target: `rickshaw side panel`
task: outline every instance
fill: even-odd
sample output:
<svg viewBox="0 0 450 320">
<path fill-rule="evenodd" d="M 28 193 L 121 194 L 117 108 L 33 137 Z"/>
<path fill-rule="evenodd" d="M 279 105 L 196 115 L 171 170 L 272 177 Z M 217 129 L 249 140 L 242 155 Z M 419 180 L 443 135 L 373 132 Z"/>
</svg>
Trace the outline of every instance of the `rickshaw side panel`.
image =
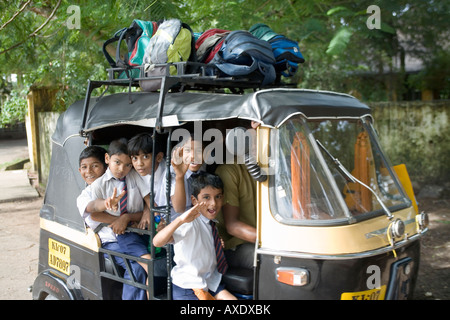
<svg viewBox="0 0 450 320">
<path fill-rule="evenodd" d="M 55 143 L 52 144 L 52 155 L 49 176 L 44 203 L 40 212 L 40 216 L 45 219 L 57 222 L 83 232 L 85 231 L 85 225 L 76 205 L 76 200 L 85 186 L 78 170 L 78 162 L 79 156 L 84 147 L 83 140 L 81 137 L 72 137 L 65 142 L 64 147 Z"/>
<path fill-rule="evenodd" d="M 38 276 L 33 287 L 33 298 L 36 299 L 42 298 L 42 292 L 48 293 L 58 299 L 103 299 L 102 287 L 100 274 L 101 262 L 99 253 L 57 234 L 41 228 L 40 235 L 39 265 L 38 272 Z"/>
<path fill-rule="evenodd" d="M 419 266 L 420 256 L 420 239 L 396 250 L 397 258 L 390 252 L 368 257 L 357 257 L 350 259 L 325 259 L 282 257 L 263 254 L 258 255 L 259 265 L 257 277 L 258 281 L 258 299 L 304 300 L 329 299 L 333 300 L 348 299 L 362 300 L 367 299 L 411 299 L 413 294 Z M 279 282 L 276 277 L 278 268 L 302 268 L 308 270 L 309 276 L 309 282 L 303 286 L 294 286 Z M 372 290 L 377 284 L 381 285 L 381 290 Z"/>
</svg>

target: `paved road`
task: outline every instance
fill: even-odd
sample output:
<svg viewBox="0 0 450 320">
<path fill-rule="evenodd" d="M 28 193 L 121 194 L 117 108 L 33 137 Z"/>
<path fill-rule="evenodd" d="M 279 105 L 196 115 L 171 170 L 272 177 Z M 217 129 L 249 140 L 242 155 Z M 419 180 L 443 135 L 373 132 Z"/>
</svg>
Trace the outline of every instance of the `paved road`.
<svg viewBox="0 0 450 320">
<path fill-rule="evenodd" d="M 39 243 L 39 211 L 42 204 L 43 198 L 36 197 L 30 200 L 15 201 L 0 203 L 0 300 L 30 300 L 32 296 L 28 291 L 28 287 L 32 285 L 37 275 L 38 265 Z"/>
<path fill-rule="evenodd" d="M 11 165 L 15 162 L 29 158 L 27 139 L 20 139 L 0 140 L 0 204 L 3 202 L 17 200 L 32 199 L 39 196 L 37 191 L 30 185 L 27 170 L 4 170 L 7 165 Z"/>
<path fill-rule="evenodd" d="M 31 299 L 31 295 L 28 291 L 28 287 L 32 285 L 37 273 L 38 266 L 39 242 L 39 212 L 43 199 L 30 184 L 26 170 L 3 171 L 2 168 L 16 161 L 29 158 L 27 139 L 11 139 L 9 140 L 0 140 L 0 253 L 0 300 L 26 300 Z"/>
</svg>

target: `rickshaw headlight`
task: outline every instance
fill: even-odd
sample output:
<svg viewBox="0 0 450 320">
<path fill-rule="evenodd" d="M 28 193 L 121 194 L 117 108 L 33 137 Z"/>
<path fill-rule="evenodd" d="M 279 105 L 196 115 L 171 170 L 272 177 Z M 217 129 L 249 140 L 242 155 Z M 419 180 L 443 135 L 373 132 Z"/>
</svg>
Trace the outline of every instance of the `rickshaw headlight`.
<svg viewBox="0 0 450 320">
<path fill-rule="evenodd" d="M 303 268 L 298 268 L 280 267 L 276 269 L 276 278 L 279 282 L 294 286 L 303 286 L 309 283 L 309 272 L 308 270 Z"/>
<path fill-rule="evenodd" d="M 429 217 L 427 213 L 423 212 L 422 213 L 416 216 L 417 221 L 420 227 L 420 228 L 424 229 L 425 228 L 429 225 Z"/>
<path fill-rule="evenodd" d="M 393 221 L 390 227 L 390 231 L 393 237 L 398 238 L 402 237 L 404 234 L 405 230 L 405 226 L 403 221 L 399 219 Z"/>
</svg>

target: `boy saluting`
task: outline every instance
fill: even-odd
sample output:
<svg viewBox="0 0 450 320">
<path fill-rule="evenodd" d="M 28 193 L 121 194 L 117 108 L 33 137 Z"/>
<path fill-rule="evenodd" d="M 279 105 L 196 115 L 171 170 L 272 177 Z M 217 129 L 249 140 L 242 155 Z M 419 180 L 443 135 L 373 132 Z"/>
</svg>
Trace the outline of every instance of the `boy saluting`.
<svg viewBox="0 0 450 320">
<path fill-rule="evenodd" d="M 223 204 L 223 183 L 219 177 L 202 171 L 194 179 L 192 183 L 192 193 L 191 198 L 193 207 L 180 215 L 162 230 L 157 233 L 153 240 L 154 246 L 160 247 L 170 242 L 174 244 L 174 260 L 176 265 L 172 270 L 173 299 L 178 300 L 202 300 L 207 299 L 230 300 L 236 299 L 231 293 L 227 291 L 221 282 L 223 273 L 225 273 L 227 266 L 214 221 Z"/>
</svg>

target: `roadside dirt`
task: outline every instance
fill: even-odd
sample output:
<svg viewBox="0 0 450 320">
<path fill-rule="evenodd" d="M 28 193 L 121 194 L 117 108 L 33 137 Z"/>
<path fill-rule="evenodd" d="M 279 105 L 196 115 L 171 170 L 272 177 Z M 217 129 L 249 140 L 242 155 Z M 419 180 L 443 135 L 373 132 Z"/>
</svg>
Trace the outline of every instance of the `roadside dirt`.
<svg viewBox="0 0 450 320">
<path fill-rule="evenodd" d="M 421 243 L 421 261 L 419 270 L 419 274 L 414 295 L 414 300 L 450 300 L 450 197 L 443 199 L 421 199 L 419 203 L 419 212 L 423 211 L 429 214 L 430 221 L 429 228 L 429 232 L 426 234 Z"/>
<path fill-rule="evenodd" d="M 28 291 L 28 287 L 32 284 L 37 274 L 39 247 L 39 211 L 42 204 L 43 197 L 32 200 L 0 203 L 0 263 L 0 300 L 30 300 L 32 295 Z M 414 296 L 414 300 L 450 300 L 450 198 L 440 200 L 422 199 L 419 204 L 419 209 L 428 213 L 430 217 L 429 233 L 423 238 L 421 245 L 422 251 L 420 268 Z"/>
<path fill-rule="evenodd" d="M 32 285 L 37 275 L 38 265 L 39 243 L 39 211 L 43 201 L 42 197 L 31 200 L 0 203 L 0 300 L 31 300 L 31 294 L 27 288 Z"/>
</svg>

